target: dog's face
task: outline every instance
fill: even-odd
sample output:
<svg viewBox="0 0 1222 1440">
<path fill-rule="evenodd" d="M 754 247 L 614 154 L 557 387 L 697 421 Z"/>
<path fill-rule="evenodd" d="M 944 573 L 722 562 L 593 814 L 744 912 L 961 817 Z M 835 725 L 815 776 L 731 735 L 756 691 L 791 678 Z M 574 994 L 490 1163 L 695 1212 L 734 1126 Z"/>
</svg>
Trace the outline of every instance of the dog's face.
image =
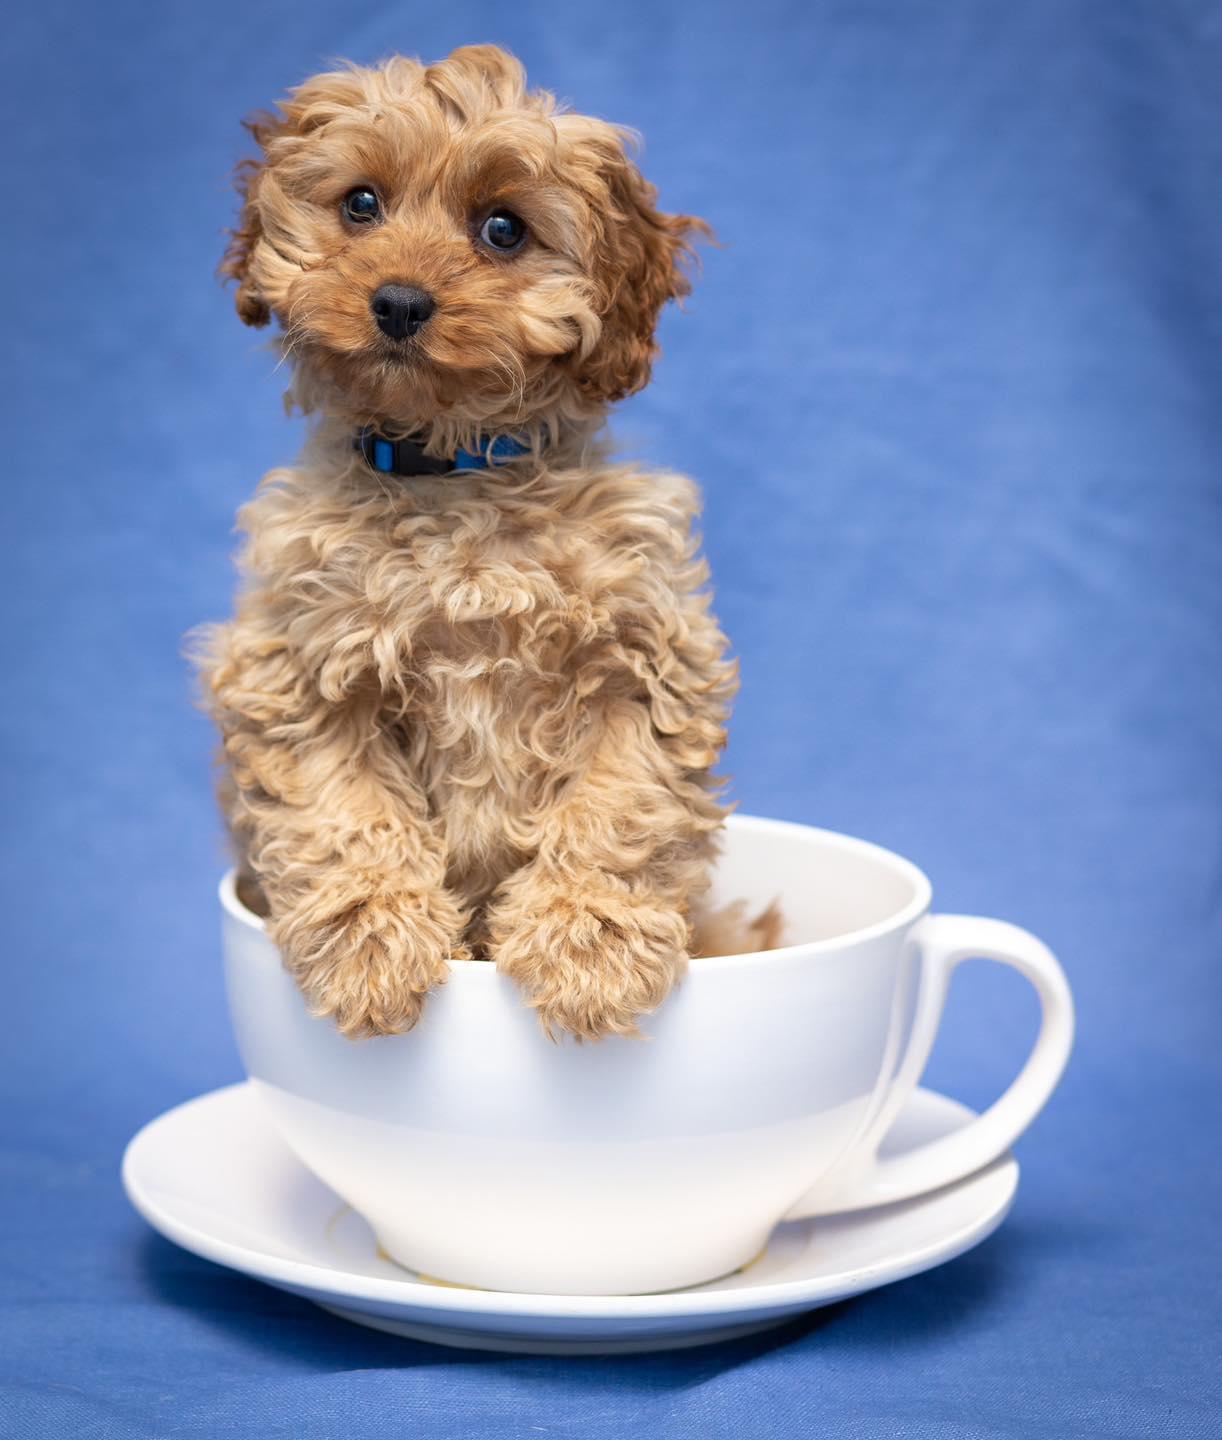
<svg viewBox="0 0 1222 1440">
<path fill-rule="evenodd" d="M 526 92 L 524 74 L 515 59 L 494 47 L 469 47 L 430 67 L 398 57 L 375 69 L 353 69 L 317 76 L 297 89 L 276 115 L 251 123 L 263 154 L 239 173 L 246 205 L 221 270 L 238 281 L 238 314 L 252 326 L 279 320 L 291 360 L 353 416 L 409 426 L 445 419 L 451 428 L 508 427 L 564 414 L 586 414 L 641 387 L 648 379 L 658 311 L 688 288 L 682 268 L 693 232 L 708 232 L 702 221 L 657 212 L 654 193 L 624 153 L 623 132 L 600 121 L 557 111 L 550 95 Z"/>
</svg>

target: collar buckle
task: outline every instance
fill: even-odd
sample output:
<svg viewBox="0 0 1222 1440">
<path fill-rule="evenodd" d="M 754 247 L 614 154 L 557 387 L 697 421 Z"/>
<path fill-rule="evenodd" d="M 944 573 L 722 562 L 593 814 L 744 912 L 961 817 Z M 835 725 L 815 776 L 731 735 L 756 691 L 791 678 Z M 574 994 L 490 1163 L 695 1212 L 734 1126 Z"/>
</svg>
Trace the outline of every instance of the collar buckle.
<svg viewBox="0 0 1222 1440">
<path fill-rule="evenodd" d="M 509 435 L 501 435 L 488 442 L 482 441 L 477 451 L 459 450 L 453 460 L 426 455 L 420 443 L 409 438 L 388 439 L 367 426 L 354 437 L 354 449 L 360 453 L 369 467 L 379 473 L 408 477 L 423 475 L 444 475 L 460 469 L 481 470 L 515 459 L 529 451 L 529 445 Z"/>
<path fill-rule="evenodd" d="M 421 444 L 408 438 L 388 439 L 369 428 L 359 431 L 354 441 L 354 448 L 359 451 L 370 468 L 380 473 L 393 474 L 406 477 L 427 474 L 447 474 L 456 467 L 453 461 L 425 455 Z"/>
</svg>

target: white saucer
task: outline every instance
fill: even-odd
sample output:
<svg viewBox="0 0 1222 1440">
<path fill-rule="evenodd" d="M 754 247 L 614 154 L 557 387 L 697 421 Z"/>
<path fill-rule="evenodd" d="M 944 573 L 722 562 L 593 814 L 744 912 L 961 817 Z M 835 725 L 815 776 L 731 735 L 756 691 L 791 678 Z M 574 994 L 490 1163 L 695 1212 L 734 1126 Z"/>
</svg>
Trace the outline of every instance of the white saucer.
<svg viewBox="0 0 1222 1440">
<path fill-rule="evenodd" d="M 406 1337 L 459 1347 L 536 1353 L 603 1354 L 676 1348 L 723 1340 L 761 1330 L 801 1313 L 924 1271 L 959 1255 L 988 1236 L 1004 1219 L 1017 1189 L 1018 1165 L 1009 1155 L 972 1177 L 925 1197 L 883 1208 L 779 1225 L 761 1257 L 735 1275 L 683 1291 L 643 1296 L 563 1296 L 493 1292 L 444 1286 L 414 1275 L 381 1256 L 367 1224 L 301 1164 L 266 1120 L 250 1087 L 238 1083 L 167 1111 L 140 1131 L 128 1145 L 121 1172 L 128 1197 L 155 1229 L 190 1251 L 313 1301 L 346 1319 Z M 964 1106 L 929 1091 L 918 1091 L 901 1116 L 885 1148 L 891 1154 L 953 1130 L 973 1116 Z"/>
</svg>

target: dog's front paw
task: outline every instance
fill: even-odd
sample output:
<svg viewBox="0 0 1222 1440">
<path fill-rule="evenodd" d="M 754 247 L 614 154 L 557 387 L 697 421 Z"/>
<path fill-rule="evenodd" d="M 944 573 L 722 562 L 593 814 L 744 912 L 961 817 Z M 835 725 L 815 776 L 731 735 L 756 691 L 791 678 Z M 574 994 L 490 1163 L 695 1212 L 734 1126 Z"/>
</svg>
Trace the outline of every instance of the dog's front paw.
<svg viewBox="0 0 1222 1440">
<path fill-rule="evenodd" d="M 401 1033 L 415 1026 L 429 991 L 447 980 L 449 960 L 469 958 L 461 938 L 464 918 L 449 894 L 378 893 L 320 920 L 316 912 L 292 914 L 274 926 L 272 933 L 313 1014 L 332 1017 L 340 1031 L 351 1038 Z"/>
<path fill-rule="evenodd" d="M 527 869 L 508 881 L 488 918 L 489 947 L 497 968 L 517 981 L 550 1037 L 564 1031 L 582 1039 L 638 1034 L 637 1020 L 663 1002 L 685 965 L 688 925 L 681 914 L 650 896 L 635 895 L 624 885 L 597 874 L 581 885 L 539 876 Z"/>
</svg>

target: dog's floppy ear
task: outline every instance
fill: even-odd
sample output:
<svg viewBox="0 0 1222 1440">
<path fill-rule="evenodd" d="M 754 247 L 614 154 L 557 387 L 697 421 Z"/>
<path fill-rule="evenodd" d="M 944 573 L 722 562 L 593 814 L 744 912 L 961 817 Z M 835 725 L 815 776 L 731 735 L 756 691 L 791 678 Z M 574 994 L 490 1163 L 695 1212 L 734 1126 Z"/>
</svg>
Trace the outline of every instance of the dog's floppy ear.
<svg viewBox="0 0 1222 1440">
<path fill-rule="evenodd" d="M 270 309 L 260 295 L 249 273 L 252 254 L 263 233 L 259 201 L 259 189 L 263 176 L 265 159 L 262 154 L 258 159 L 250 158 L 241 161 L 235 170 L 234 184 L 242 203 L 238 225 L 229 232 L 229 241 L 218 271 L 223 278 L 235 280 L 238 286 L 235 297 L 236 310 L 245 324 L 258 327 L 266 326 L 271 319 Z M 285 127 L 275 116 L 260 114 L 243 123 L 263 152 L 270 138 Z"/>
<path fill-rule="evenodd" d="M 578 385 L 591 399 L 613 402 L 641 389 L 648 381 L 657 348 L 655 332 L 662 305 L 691 292 L 686 268 L 693 259 L 693 238 L 713 238 L 708 223 L 694 216 L 665 214 L 656 208 L 656 190 L 642 176 L 624 148 L 630 132 L 596 121 L 566 116 L 558 118 L 560 131 L 574 130 L 571 155 L 590 205 L 593 246 L 591 278 L 601 291 L 601 335 L 590 352 L 573 362 Z"/>
<path fill-rule="evenodd" d="M 261 112 L 243 122 L 259 148 L 260 156 L 240 162 L 235 172 L 235 186 L 242 201 L 242 211 L 218 270 L 223 278 L 237 280 L 236 307 L 243 322 L 257 327 L 268 324 L 272 310 L 252 274 L 254 253 L 263 239 L 269 217 L 282 231 L 285 214 L 291 211 L 269 170 L 274 161 L 278 166 L 286 151 L 351 108 L 369 100 L 373 81 L 384 87 L 420 69 L 419 65 L 396 57 L 379 72 L 370 72 L 354 66 L 313 76 L 291 91 L 287 98 L 277 103 L 277 112 Z"/>
</svg>

